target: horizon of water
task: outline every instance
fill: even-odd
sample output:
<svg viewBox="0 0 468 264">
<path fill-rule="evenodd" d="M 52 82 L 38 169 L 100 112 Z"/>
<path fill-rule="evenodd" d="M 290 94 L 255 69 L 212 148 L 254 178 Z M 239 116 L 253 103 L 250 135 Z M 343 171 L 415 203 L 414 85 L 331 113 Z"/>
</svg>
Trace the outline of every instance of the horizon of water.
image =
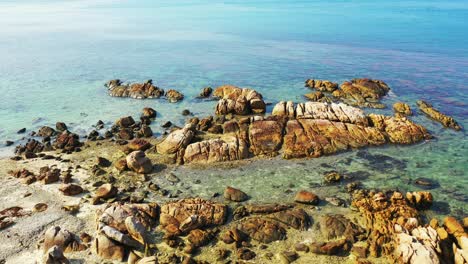
<svg viewBox="0 0 468 264">
<path fill-rule="evenodd" d="M 418 112 L 415 102 L 420 99 L 427 100 L 443 112 L 453 116 L 464 128 L 468 127 L 468 38 L 467 29 L 468 5 L 466 1 L 335 1 L 229 1 L 214 3 L 206 0 L 192 1 L 112 1 L 108 0 L 38 1 L 0 1 L 0 91 L 3 97 L 0 106 L 0 156 L 10 156 L 14 150 L 3 146 L 5 140 L 13 140 L 17 145 L 25 135 L 19 135 L 15 132 L 25 126 L 29 132 L 43 125 L 53 126 L 58 121 L 64 121 L 72 131 L 85 135 L 99 119 L 109 125 L 120 116 L 131 115 L 137 117 L 144 106 L 158 110 L 158 117 L 152 126 L 156 136 L 161 134 L 161 124 L 169 120 L 178 125 L 184 124 L 185 118 L 180 113 L 187 108 L 197 116 L 213 115 L 215 102 L 193 99 L 203 87 L 230 84 L 257 89 L 271 104 L 283 100 L 304 101 L 304 81 L 309 78 L 328 79 L 339 83 L 353 78 L 366 77 L 381 79 L 388 83 L 392 91 L 383 101 L 389 107 L 384 110 L 364 109 L 392 115 L 391 106 L 396 101 L 408 102 L 417 114 L 412 119 L 428 128 L 436 139 L 412 146 L 390 146 L 366 150 L 371 154 L 368 162 L 354 152 L 306 161 L 308 170 L 298 168 L 297 161 L 269 165 L 266 171 L 254 166 L 243 176 L 234 170 L 226 174 L 239 174 L 239 179 L 228 179 L 249 189 L 261 178 L 259 174 L 276 175 L 275 181 L 305 180 L 317 180 L 317 172 L 312 172 L 306 177 L 299 176 L 326 161 L 343 170 L 362 171 L 367 168 L 373 175 L 366 178 L 365 184 L 372 187 L 397 187 L 408 189 L 407 178 L 427 177 L 436 181 L 442 186 L 435 193 L 436 197 L 450 204 L 453 209 L 466 213 L 467 195 L 462 192 L 468 186 L 466 130 L 457 132 L 443 128 Z M 185 99 L 177 105 L 155 99 L 140 100 L 108 97 L 104 82 L 116 78 L 131 82 L 151 79 L 163 89 L 177 89 L 185 94 Z M 380 164 L 374 154 L 390 163 Z M 267 190 L 258 188 L 259 197 Z M 295 171 L 293 177 L 284 167 Z"/>
</svg>

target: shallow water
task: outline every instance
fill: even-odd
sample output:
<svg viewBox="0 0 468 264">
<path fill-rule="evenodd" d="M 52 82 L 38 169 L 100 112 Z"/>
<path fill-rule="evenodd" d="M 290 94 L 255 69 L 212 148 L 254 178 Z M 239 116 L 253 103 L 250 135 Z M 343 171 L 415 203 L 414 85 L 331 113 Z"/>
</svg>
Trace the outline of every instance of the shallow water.
<svg viewBox="0 0 468 264">
<path fill-rule="evenodd" d="M 0 92 L 2 96 L 0 107 L 0 139 L 20 141 L 22 137 L 15 132 L 24 126 L 30 131 L 44 125 L 51 125 L 64 120 L 73 131 L 84 134 L 100 119 L 108 123 L 123 115 L 138 115 L 143 107 L 150 106 L 158 110 L 158 120 L 152 125 L 157 137 L 161 132 L 160 125 L 168 120 L 180 125 L 184 123 L 182 109 L 189 109 L 197 116 L 213 114 L 215 102 L 193 99 L 203 87 L 230 84 L 257 89 L 272 104 L 280 100 L 303 101 L 302 95 L 308 91 L 302 86 L 306 78 L 328 79 L 339 82 L 357 77 L 370 77 L 385 80 L 393 90 L 383 101 L 389 106 L 396 101 L 406 101 L 416 110 L 415 100 L 422 98 L 431 102 L 442 111 L 455 117 L 464 127 L 468 127 L 468 56 L 468 36 L 465 32 L 468 7 L 465 1 L 390 1 L 386 3 L 371 1 L 344 1 L 333 3 L 322 1 L 236 1 L 216 5 L 208 1 L 124 1 L 120 2 L 76 0 L 72 1 L 0 1 Z M 320 183 L 323 172 L 333 170 L 359 175 L 366 186 L 415 190 L 419 188 L 408 184 L 408 180 L 423 177 L 437 181 L 440 186 L 434 192 L 441 209 L 450 208 L 452 213 L 466 214 L 468 175 L 468 155 L 466 133 L 448 130 L 419 114 L 411 119 L 427 127 L 437 139 L 412 146 L 390 146 L 346 153 L 335 156 L 303 161 L 263 161 L 209 176 L 186 171 L 192 177 L 210 179 L 208 186 L 198 189 L 208 195 L 226 184 L 242 187 L 257 200 L 285 200 L 284 190 L 310 187 L 312 183 Z M 114 77 L 133 82 L 151 79 L 160 87 L 178 89 L 187 96 L 183 102 L 174 105 L 162 100 L 137 100 L 108 97 L 103 83 Z M 1 146 L 0 156 L 10 155 L 12 149 Z M 376 111 L 392 114 L 390 108 Z M 325 168 L 319 164 L 328 164 L 332 168 Z"/>
</svg>

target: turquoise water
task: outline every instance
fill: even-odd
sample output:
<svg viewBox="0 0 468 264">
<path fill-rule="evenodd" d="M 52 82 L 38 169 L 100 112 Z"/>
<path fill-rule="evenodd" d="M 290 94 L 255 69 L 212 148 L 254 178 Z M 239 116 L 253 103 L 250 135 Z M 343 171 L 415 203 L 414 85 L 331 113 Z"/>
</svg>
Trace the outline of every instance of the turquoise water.
<svg viewBox="0 0 468 264">
<path fill-rule="evenodd" d="M 213 114 L 214 103 L 193 99 L 203 87 L 230 84 L 254 88 L 261 92 L 269 103 L 284 100 L 303 101 L 302 95 L 308 91 L 302 86 L 306 78 L 328 79 L 338 82 L 357 77 L 370 77 L 385 80 L 393 90 L 383 102 L 389 105 L 398 100 L 408 102 L 414 109 L 416 99 L 426 99 L 444 112 L 453 116 L 466 128 L 468 124 L 468 36 L 467 31 L 468 1 L 458 1 L 306 1 L 225 1 L 221 4 L 210 1 L 90 1 L 86 0 L 64 1 L 4 1 L 0 2 L 0 109 L 0 139 L 20 142 L 21 136 L 15 132 L 24 126 L 29 130 L 63 121 L 74 131 L 84 134 L 100 119 L 108 123 L 123 115 L 137 115 L 144 106 L 151 106 L 160 113 L 153 128 L 157 136 L 161 131 L 158 126 L 168 120 L 181 125 L 184 121 L 181 111 L 187 108 L 199 116 Z M 452 205 L 453 209 L 466 212 L 467 197 L 462 194 L 468 185 L 468 156 L 466 132 L 449 131 L 420 115 L 412 118 L 427 127 L 437 137 L 433 141 L 409 147 L 388 147 L 369 150 L 404 162 L 406 166 L 397 166 L 399 162 L 389 161 L 391 169 L 383 169 L 357 157 L 355 152 L 326 160 L 342 170 L 370 171 L 365 184 L 376 187 L 384 186 L 416 189 L 406 183 L 408 178 L 426 177 L 437 180 L 441 186 L 435 196 Z M 141 81 L 152 78 L 159 87 L 179 89 L 187 96 L 183 102 L 174 105 L 162 100 L 137 100 L 108 97 L 103 84 L 114 77 L 129 81 Z M 270 167 L 278 176 L 292 174 L 281 167 Z M 11 154 L 12 149 L 1 146 L 0 151 L 3 155 Z M 313 160 L 306 164 L 319 164 L 325 161 Z M 248 175 L 258 175 L 257 167 Z M 297 176 L 305 172 L 297 168 Z M 253 184 L 246 180 L 237 184 Z M 382 111 L 390 114 L 390 108 Z"/>
</svg>

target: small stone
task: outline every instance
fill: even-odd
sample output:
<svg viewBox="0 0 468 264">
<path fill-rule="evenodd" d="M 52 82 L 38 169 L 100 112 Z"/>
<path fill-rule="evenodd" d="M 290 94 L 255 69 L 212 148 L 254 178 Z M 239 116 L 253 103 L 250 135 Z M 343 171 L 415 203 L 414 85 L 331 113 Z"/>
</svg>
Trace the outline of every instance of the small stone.
<svg viewBox="0 0 468 264">
<path fill-rule="evenodd" d="M 237 202 L 241 202 L 246 200 L 248 199 L 248 195 L 242 191 L 238 189 L 233 188 L 228 186 L 225 190 L 224 193 L 224 197 L 225 199 Z"/>
<path fill-rule="evenodd" d="M 42 212 L 46 210 L 47 210 L 48 206 L 47 204 L 43 203 L 37 203 L 39 204 L 35 204 L 33 208 L 33 211 L 36 212 Z"/>
<path fill-rule="evenodd" d="M 296 243 L 294 247 L 296 251 L 304 252 L 308 252 L 309 251 L 309 247 L 306 245 L 302 243 Z"/>
<path fill-rule="evenodd" d="M 97 165 L 101 167 L 108 167 L 112 164 L 111 163 L 108 159 L 101 157 L 97 157 Z"/>
<path fill-rule="evenodd" d="M 280 258 L 283 264 L 284 263 L 289 263 L 293 262 L 299 257 L 297 253 L 293 251 L 285 251 L 280 254 Z"/>
<path fill-rule="evenodd" d="M 239 248 L 236 253 L 239 258 L 243 260 L 250 260 L 256 257 L 256 253 L 247 248 Z"/>
<path fill-rule="evenodd" d="M 166 128 L 168 128 L 172 126 L 172 122 L 168 121 L 164 123 L 161 125 L 161 127 Z"/>
<path fill-rule="evenodd" d="M 330 172 L 324 175 L 324 182 L 328 184 L 330 184 L 338 182 L 342 179 L 342 176 L 337 172 Z"/>
<path fill-rule="evenodd" d="M 98 199 L 100 198 L 105 199 L 111 198 L 115 196 L 117 193 L 118 189 L 111 184 L 109 183 L 101 185 L 96 191 L 94 197 Z"/>
<path fill-rule="evenodd" d="M 319 203 L 319 197 L 313 193 L 303 190 L 302 190 L 298 192 L 295 197 L 295 202 L 307 204 L 316 205 Z"/>
<path fill-rule="evenodd" d="M 46 254 L 44 262 L 46 264 L 68 264 L 71 262 L 64 256 L 63 251 L 63 249 L 58 246 L 54 246 L 50 248 L 49 249 Z"/>
<path fill-rule="evenodd" d="M 184 109 L 182 112 L 183 117 L 184 116 L 187 116 L 191 114 L 191 113 L 188 109 Z"/>
<path fill-rule="evenodd" d="M 63 194 L 69 196 L 73 196 L 81 193 L 84 191 L 82 187 L 78 185 L 74 184 L 63 184 L 59 189 Z"/>
<path fill-rule="evenodd" d="M 23 128 L 19 130 L 18 129 L 17 134 L 21 134 L 26 132 L 26 128 Z"/>
<path fill-rule="evenodd" d="M 7 140 L 6 142 L 5 140 L 5 146 L 10 146 L 14 144 L 14 142 L 12 141 Z"/>
</svg>

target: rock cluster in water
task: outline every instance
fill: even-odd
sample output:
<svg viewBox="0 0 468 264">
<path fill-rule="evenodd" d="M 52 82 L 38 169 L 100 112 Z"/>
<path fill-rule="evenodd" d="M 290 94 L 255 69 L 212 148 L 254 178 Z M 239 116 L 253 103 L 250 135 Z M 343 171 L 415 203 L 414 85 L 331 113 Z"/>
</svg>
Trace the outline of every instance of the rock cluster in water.
<svg viewBox="0 0 468 264">
<path fill-rule="evenodd" d="M 330 102 L 338 100 L 350 105 L 374 108 L 384 108 L 385 106 L 378 101 L 384 96 L 387 95 L 390 90 L 389 86 L 384 82 L 380 80 L 375 80 L 364 78 L 359 79 L 354 79 L 345 82 L 339 86 L 335 83 L 325 80 L 308 79 L 305 84 L 306 87 L 318 90 L 318 92 L 306 94 L 306 98 L 313 101 Z M 323 95 L 326 93 L 331 95 L 331 97 Z"/>
<path fill-rule="evenodd" d="M 139 83 L 125 84 L 119 79 L 114 79 L 116 80 L 111 80 L 104 85 L 108 88 L 109 95 L 115 97 L 130 97 L 135 99 L 158 98 L 165 96 L 169 102 L 177 102 L 183 99 L 184 95 L 177 90 L 171 89 L 165 92 L 164 90 L 158 87 L 153 84 L 152 80 L 149 80 L 143 83 Z"/>
</svg>

